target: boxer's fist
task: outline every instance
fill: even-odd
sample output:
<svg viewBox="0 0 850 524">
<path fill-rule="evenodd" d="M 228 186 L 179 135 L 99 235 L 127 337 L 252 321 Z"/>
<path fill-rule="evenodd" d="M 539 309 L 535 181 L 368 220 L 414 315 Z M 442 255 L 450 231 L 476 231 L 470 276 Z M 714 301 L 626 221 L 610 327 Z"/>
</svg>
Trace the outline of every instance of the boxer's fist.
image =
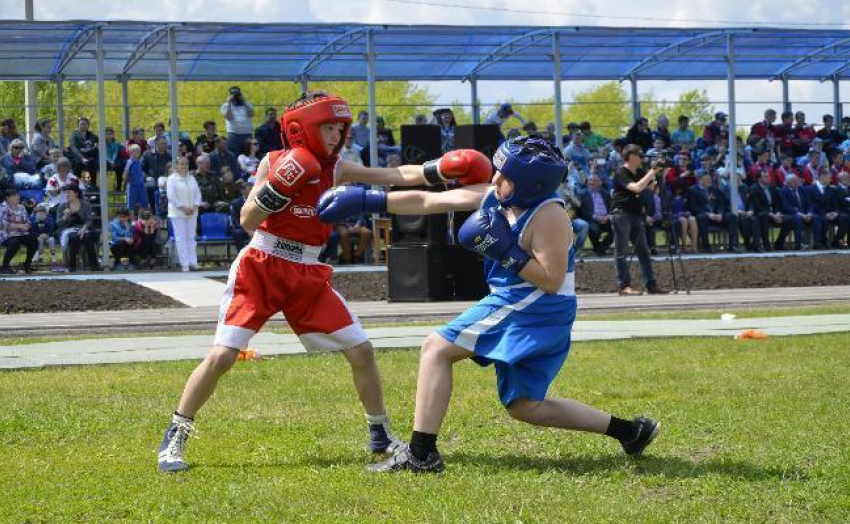
<svg viewBox="0 0 850 524">
<path fill-rule="evenodd" d="M 305 184 L 320 177 L 321 173 L 321 165 L 312 153 L 305 148 L 294 148 L 279 157 L 272 166 L 270 166 L 266 184 L 261 187 L 254 199 L 257 207 L 268 213 L 274 213 L 285 209 L 293 197 L 298 194 Z"/>
<path fill-rule="evenodd" d="M 317 207 L 320 219 L 327 223 L 336 223 L 348 217 L 364 213 L 385 213 L 387 209 L 387 195 L 385 191 L 369 190 L 359 186 L 339 186 L 325 191 L 319 200 Z"/>
<path fill-rule="evenodd" d="M 532 257 L 518 245 L 515 239 L 505 216 L 496 209 L 489 210 L 479 210 L 467 219 L 461 227 L 458 234 L 458 241 L 465 248 L 477 252 L 490 259 L 494 260 L 508 270 L 518 274 Z"/>
<path fill-rule="evenodd" d="M 433 185 L 445 183 L 452 179 L 457 179 L 461 185 L 470 185 L 482 183 L 487 183 L 492 179 L 493 167 L 489 158 L 479 151 L 468 149 L 462 149 L 449 152 L 438 159 L 428 161 L 423 164 L 424 176 L 428 185 Z"/>
</svg>

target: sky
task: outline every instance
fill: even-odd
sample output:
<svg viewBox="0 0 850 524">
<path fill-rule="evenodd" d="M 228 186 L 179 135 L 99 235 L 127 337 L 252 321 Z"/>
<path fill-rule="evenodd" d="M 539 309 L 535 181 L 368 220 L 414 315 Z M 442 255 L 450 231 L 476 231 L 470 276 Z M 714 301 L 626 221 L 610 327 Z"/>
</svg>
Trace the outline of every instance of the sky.
<svg viewBox="0 0 850 524">
<path fill-rule="evenodd" d="M 626 2 L 622 0 L 539 0 L 532 2 L 492 0 L 147 0 L 129 5 L 119 0 L 87 0 L 81 3 L 62 0 L 33 0 L 35 20 L 119 20 L 236 22 L 341 23 L 552 26 L 561 25 L 660 27 L 718 27 L 766 25 L 784 27 L 850 29 L 850 2 L 843 0 L 714 0 L 707 2 L 688 0 L 646 0 Z M 779 82 L 740 81 L 736 83 L 737 99 L 743 103 L 738 105 L 739 123 L 758 121 L 766 106 L 780 107 L 782 86 Z M 479 97 L 486 106 L 509 98 L 524 101 L 553 96 L 552 82 L 478 82 Z M 806 110 L 810 121 L 819 121 L 821 113 L 832 112 L 832 86 L 828 83 L 791 81 L 790 97 L 795 109 Z M 458 82 L 424 82 L 441 104 L 458 100 L 466 102 L 470 99 L 469 85 Z M 656 99 L 675 100 L 680 92 L 695 87 L 693 82 L 639 82 L 640 92 L 651 89 Z M 725 81 L 701 83 L 718 110 L 726 110 L 727 87 Z M 0 12 L 4 19 L 24 18 L 24 0 L 0 0 Z M 564 102 L 569 102 L 572 93 L 593 86 L 591 82 L 562 82 Z M 850 115 L 850 82 L 842 82 L 841 97 L 845 100 L 844 113 Z"/>
</svg>

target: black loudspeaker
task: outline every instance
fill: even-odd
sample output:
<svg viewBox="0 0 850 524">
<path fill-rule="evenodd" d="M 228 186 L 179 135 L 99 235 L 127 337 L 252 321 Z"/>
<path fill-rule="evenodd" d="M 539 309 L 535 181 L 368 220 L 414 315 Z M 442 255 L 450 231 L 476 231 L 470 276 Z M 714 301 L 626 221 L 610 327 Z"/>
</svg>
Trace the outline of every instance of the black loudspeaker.
<svg viewBox="0 0 850 524">
<path fill-rule="evenodd" d="M 446 213 L 429 215 L 392 215 L 392 244 L 422 244 L 429 243 L 442 245 L 446 244 L 448 235 L 448 219 Z M 443 185 L 436 186 L 398 187 L 392 191 L 418 190 L 436 192 L 445 190 Z"/>
<path fill-rule="evenodd" d="M 448 246 L 429 244 L 409 244 L 400 246 L 393 244 L 389 249 L 388 284 L 388 301 L 447 301 L 453 299 L 454 291 L 453 287 L 454 277 L 452 262 Z"/>
<path fill-rule="evenodd" d="M 478 301 L 489 293 L 489 287 L 486 282 L 484 270 L 484 258 L 480 255 L 457 245 L 448 246 L 454 279 L 454 300 Z"/>
<path fill-rule="evenodd" d="M 429 125 L 402 125 L 401 133 L 402 160 L 404 164 L 411 164 L 420 165 L 429 160 L 435 159 L 441 156 L 441 135 L 439 126 Z"/>
<path fill-rule="evenodd" d="M 455 136 L 454 145 L 456 149 L 474 149 L 484 154 L 489 158 L 492 158 L 498 148 L 501 141 L 502 137 L 499 127 L 495 125 L 460 125 L 455 127 Z"/>
</svg>

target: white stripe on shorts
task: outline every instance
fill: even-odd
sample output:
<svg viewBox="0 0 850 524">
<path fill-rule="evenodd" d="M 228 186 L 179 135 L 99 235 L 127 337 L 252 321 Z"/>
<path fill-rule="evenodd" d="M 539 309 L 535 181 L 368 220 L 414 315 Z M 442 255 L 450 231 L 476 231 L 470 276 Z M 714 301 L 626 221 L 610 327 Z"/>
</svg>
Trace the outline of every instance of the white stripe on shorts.
<svg viewBox="0 0 850 524">
<path fill-rule="evenodd" d="M 545 294 L 538 289 L 536 289 L 525 298 L 514 304 L 509 304 L 501 307 L 486 317 L 476 322 L 463 330 L 454 341 L 454 344 L 473 352 L 477 341 L 478 337 L 497 325 L 508 316 L 511 312 L 523 310 Z"/>
</svg>

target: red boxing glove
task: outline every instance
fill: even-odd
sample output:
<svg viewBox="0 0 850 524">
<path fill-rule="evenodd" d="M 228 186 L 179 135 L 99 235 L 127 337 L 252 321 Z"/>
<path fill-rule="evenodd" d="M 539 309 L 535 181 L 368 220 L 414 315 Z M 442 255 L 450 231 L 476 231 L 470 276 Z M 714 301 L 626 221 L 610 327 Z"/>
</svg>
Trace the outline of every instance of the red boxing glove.
<svg viewBox="0 0 850 524">
<path fill-rule="evenodd" d="M 461 185 L 470 185 L 490 182 L 493 174 L 493 166 L 491 160 L 485 155 L 477 150 L 467 149 L 462 149 L 449 152 L 438 159 L 425 162 L 423 166 L 425 180 L 428 185 L 433 185 L 445 183 L 452 179 L 457 179 Z"/>
<path fill-rule="evenodd" d="M 274 213 L 285 209 L 293 197 L 300 191 L 303 186 L 313 180 L 317 180 L 321 174 L 321 165 L 312 153 L 307 148 L 295 148 L 288 151 L 277 159 L 274 164 L 270 167 L 267 182 L 257 193 L 254 199 L 256 206 L 268 213 Z"/>
</svg>

